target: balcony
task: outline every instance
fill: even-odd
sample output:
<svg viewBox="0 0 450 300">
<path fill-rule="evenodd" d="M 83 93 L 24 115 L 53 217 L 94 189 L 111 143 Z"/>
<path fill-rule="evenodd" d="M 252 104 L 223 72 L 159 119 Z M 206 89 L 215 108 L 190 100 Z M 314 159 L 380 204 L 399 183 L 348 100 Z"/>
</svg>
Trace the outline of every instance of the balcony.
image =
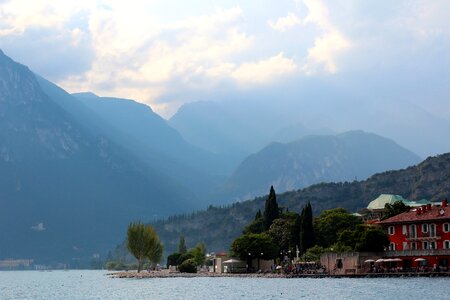
<svg viewBox="0 0 450 300">
<path fill-rule="evenodd" d="M 429 256 L 446 255 L 450 255 L 450 249 L 428 249 L 424 250 L 420 249 L 421 250 L 414 250 L 394 251 L 387 251 L 385 252 L 385 256 L 389 257 L 408 256 Z"/>
<path fill-rule="evenodd" d="M 428 232 L 426 233 L 422 233 L 414 235 L 412 234 L 407 234 L 406 237 L 408 241 L 427 241 L 440 240 L 441 238 L 440 234 L 439 234 L 435 232 L 432 233 Z"/>
</svg>

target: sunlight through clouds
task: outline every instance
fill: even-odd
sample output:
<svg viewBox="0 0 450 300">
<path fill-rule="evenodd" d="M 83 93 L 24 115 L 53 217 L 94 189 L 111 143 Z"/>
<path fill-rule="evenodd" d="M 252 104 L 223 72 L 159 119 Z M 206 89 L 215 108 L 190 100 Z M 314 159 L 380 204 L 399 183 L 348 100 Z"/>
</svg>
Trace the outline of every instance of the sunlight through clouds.
<svg viewBox="0 0 450 300">
<path fill-rule="evenodd" d="M 425 52 L 440 50 L 438 41 L 449 45 L 448 1 L 398 1 L 394 6 L 388 2 L 361 2 L 353 0 L 299 0 L 273 3 L 267 0 L 256 3 L 233 1 L 207 2 L 196 0 L 191 3 L 172 1 L 136 1 L 104 0 L 91 1 L 15 0 L 0 2 L 0 48 L 41 75 L 57 83 L 70 92 L 91 91 L 100 95 L 130 98 L 173 111 L 183 103 L 182 94 L 193 100 L 197 94 L 221 86 L 238 93 L 243 89 L 269 88 L 287 79 L 301 81 L 305 78 L 318 78 L 338 75 L 344 72 L 368 72 L 383 61 L 383 66 L 395 65 L 402 61 L 420 63 Z M 390 15 L 386 9 L 387 5 L 393 11 Z"/>
</svg>

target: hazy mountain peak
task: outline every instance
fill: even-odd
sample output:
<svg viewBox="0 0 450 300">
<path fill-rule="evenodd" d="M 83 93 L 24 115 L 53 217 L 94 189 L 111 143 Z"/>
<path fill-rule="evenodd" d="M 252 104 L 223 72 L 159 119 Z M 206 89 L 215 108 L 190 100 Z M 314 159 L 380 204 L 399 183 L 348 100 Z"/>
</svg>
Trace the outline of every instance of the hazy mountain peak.
<svg viewBox="0 0 450 300">
<path fill-rule="evenodd" d="M 391 140 L 378 135 L 358 130 L 335 135 L 312 135 L 304 137 L 296 141 L 284 144 L 280 143 L 272 143 L 258 152 L 247 157 L 238 167 L 221 191 L 229 199 L 235 198 L 242 199 L 264 194 L 268 186 L 273 185 L 277 191 L 284 191 L 302 188 L 315 183 L 337 181 L 350 181 L 356 178 L 363 179 L 375 173 L 393 169 L 403 168 L 414 164 L 420 161 L 420 157 Z"/>
</svg>

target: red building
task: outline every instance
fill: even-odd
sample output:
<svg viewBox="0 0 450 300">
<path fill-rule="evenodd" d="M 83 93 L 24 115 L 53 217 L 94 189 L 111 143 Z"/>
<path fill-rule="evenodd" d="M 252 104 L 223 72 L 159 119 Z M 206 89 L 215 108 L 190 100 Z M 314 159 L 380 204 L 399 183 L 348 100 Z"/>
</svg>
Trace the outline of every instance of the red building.
<svg viewBox="0 0 450 300">
<path fill-rule="evenodd" d="M 445 199 L 440 205 L 434 205 L 428 204 L 379 222 L 379 224 L 386 228 L 390 243 L 386 256 L 390 258 L 401 258 L 400 266 L 405 269 L 416 268 L 422 266 L 435 267 L 443 270 L 447 270 L 449 266 L 450 256 L 450 208 Z"/>
</svg>

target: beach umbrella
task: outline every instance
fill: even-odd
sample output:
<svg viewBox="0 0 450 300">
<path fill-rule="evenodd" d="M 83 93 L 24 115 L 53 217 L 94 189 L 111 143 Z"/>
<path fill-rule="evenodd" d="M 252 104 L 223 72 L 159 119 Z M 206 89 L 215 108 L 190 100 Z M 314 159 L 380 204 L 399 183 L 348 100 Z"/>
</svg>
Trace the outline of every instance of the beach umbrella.
<svg viewBox="0 0 450 300">
<path fill-rule="evenodd" d="M 381 258 L 375 261 L 376 263 L 380 263 L 385 261 L 385 260 Z"/>
<path fill-rule="evenodd" d="M 390 261 L 396 262 L 400 262 L 403 260 L 399 258 L 395 258 Z"/>
<path fill-rule="evenodd" d="M 418 262 L 422 262 L 427 260 L 423 258 L 422 258 L 418 258 L 413 261 Z"/>
<path fill-rule="evenodd" d="M 382 261 L 387 262 L 392 262 L 395 260 L 391 259 L 385 259 Z"/>
<path fill-rule="evenodd" d="M 278 270 L 282 269 L 282 266 L 279 265 L 275 268 Z"/>
<path fill-rule="evenodd" d="M 367 263 L 371 263 L 376 261 L 372 259 L 368 259 L 363 262 Z"/>
</svg>

